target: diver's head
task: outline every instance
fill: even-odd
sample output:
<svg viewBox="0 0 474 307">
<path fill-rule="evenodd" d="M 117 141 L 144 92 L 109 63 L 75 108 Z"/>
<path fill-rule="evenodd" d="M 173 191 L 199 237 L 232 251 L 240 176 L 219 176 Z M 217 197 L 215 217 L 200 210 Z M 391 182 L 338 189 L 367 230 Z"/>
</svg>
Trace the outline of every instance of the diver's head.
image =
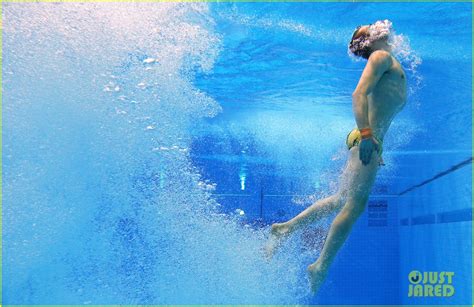
<svg viewBox="0 0 474 307">
<path fill-rule="evenodd" d="M 392 31 L 392 24 L 388 19 L 383 21 L 377 21 L 373 24 L 366 25 L 357 27 L 353 34 L 353 35 L 349 44 L 349 49 L 354 55 L 362 57 L 368 59 L 371 53 L 377 50 L 384 49 L 382 50 L 390 51 L 389 37 Z"/>
</svg>

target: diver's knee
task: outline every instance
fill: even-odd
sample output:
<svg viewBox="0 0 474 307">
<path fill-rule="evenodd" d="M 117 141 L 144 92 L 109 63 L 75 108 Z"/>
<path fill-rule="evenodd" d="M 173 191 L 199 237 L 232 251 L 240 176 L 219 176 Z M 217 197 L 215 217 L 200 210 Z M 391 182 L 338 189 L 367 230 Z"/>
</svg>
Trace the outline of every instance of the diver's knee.
<svg viewBox="0 0 474 307">
<path fill-rule="evenodd" d="M 347 208 L 345 206 L 341 212 L 341 218 L 346 222 L 350 222 L 351 224 L 356 222 L 362 214 L 363 212 L 363 210 L 352 208 Z"/>
</svg>

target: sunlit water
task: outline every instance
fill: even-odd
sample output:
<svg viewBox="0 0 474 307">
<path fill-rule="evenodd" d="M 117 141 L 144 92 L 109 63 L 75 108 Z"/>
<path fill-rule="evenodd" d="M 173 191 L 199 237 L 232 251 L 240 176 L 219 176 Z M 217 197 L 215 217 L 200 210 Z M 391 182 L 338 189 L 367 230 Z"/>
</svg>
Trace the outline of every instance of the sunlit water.
<svg viewBox="0 0 474 307">
<path fill-rule="evenodd" d="M 286 14 L 280 14 L 278 6 L 268 4 L 250 5 L 190 3 L 130 4 L 4 4 L 3 41 L 3 247 L 4 303 L 29 304 L 274 304 L 309 303 L 311 298 L 305 272 L 307 265 L 316 258 L 318 251 L 302 248 L 297 239 L 290 242 L 269 262 L 262 252 L 269 228 L 245 224 L 236 215 L 227 215 L 211 194 L 217 182 L 209 182 L 194 164 L 193 147 L 205 146 L 203 133 L 236 140 L 239 150 L 259 157 L 258 164 L 276 163 L 278 172 L 288 175 L 297 168 L 303 175 L 293 183 L 302 190 L 321 187 L 317 193 L 326 194 L 335 188 L 335 180 L 345 160 L 341 139 L 354 124 L 348 100 L 361 66 L 347 55 L 347 40 L 356 25 L 374 21 L 361 15 L 334 27 L 336 15 L 349 15 L 351 8 L 330 4 L 333 11 L 318 16 L 322 3 L 305 12 L 288 4 Z M 417 70 L 423 59 L 410 45 L 407 37 L 399 39 L 399 56 L 409 74 L 412 112 L 394 124 L 402 133 L 386 136 L 393 151 L 409 143 L 415 133 L 427 128 L 417 125 L 414 116 L 422 103 L 417 93 L 423 85 L 423 75 Z M 395 172 L 395 167 L 389 165 L 384 172 Z"/>
</svg>

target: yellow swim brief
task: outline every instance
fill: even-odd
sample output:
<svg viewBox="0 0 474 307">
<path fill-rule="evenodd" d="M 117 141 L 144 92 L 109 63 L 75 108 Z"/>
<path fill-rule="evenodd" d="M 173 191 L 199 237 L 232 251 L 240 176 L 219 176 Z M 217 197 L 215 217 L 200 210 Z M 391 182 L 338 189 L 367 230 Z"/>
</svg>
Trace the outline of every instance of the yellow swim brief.
<svg viewBox="0 0 474 307">
<path fill-rule="evenodd" d="M 346 140 L 346 144 L 349 150 L 353 147 L 358 145 L 362 139 L 361 133 L 360 132 L 358 128 L 354 128 L 347 136 Z M 383 144 L 381 140 L 377 137 L 374 135 L 373 137 L 375 138 L 379 145 L 377 150 L 378 152 L 379 157 L 381 157 L 383 150 Z"/>
</svg>

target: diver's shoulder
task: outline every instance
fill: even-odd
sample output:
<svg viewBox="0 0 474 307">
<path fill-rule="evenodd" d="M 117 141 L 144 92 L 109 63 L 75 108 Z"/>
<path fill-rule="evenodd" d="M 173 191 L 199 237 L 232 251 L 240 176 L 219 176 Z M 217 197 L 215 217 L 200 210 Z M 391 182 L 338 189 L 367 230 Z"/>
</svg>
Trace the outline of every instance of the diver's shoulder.
<svg viewBox="0 0 474 307">
<path fill-rule="evenodd" d="M 383 50 L 376 50 L 370 54 L 368 61 L 369 61 L 376 64 L 391 64 L 392 62 L 392 56 L 390 52 Z"/>
<path fill-rule="evenodd" d="M 379 49 L 374 51 L 370 54 L 369 59 L 390 59 L 392 58 L 391 53 L 385 50 L 383 50 Z"/>
</svg>

